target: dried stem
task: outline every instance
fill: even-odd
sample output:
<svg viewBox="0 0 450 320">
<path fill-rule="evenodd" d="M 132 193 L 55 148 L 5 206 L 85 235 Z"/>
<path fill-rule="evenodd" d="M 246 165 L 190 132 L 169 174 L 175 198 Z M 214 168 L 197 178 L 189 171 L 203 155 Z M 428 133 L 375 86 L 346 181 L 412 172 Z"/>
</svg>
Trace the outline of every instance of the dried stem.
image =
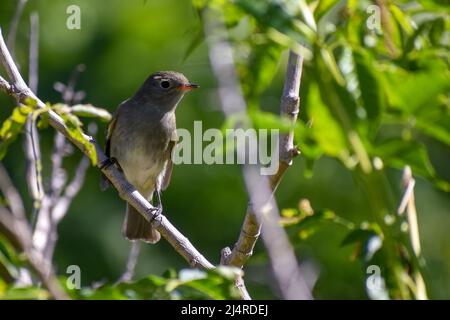
<svg viewBox="0 0 450 320">
<path fill-rule="evenodd" d="M 424 280 L 421 273 L 421 267 L 420 267 L 422 255 L 420 241 L 419 231 L 417 219 L 417 213 L 414 194 L 415 179 L 413 178 L 411 168 L 406 166 L 403 172 L 403 181 L 404 193 L 398 209 L 398 214 L 402 216 L 406 210 L 407 215 L 409 236 L 412 249 L 415 256 L 413 259 L 415 262 L 415 268 L 413 275 L 416 288 L 415 293 L 417 299 L 422 300 L 428 299 Z"/>
<path fill-rule="evenodd" d="M 2 164 L 0 162 L 0 189 L 7 200 L 11 209 L 11 213 L 6 208 L 0 207 L 0 224 L 6 235 L 10 237 L 13 243 L 20 246 L 27 256 L 31 265 L 43 283 L 48 289 L 51 295 L 56 299 L 69 299 L 60 286 L 54 274 L 53 270 L 48 271 L 48 267 L 45 262 L 40 253 L 33 248 L 32 239 L 32 232 L 25 215 L 21 198 L 11 181 L 10 178 Z"/>
<path fill-rule="evenodd" d="M 19 0 L 17 3 L 16 10 L 10 25 L 10 27 L 7 39 L 8 46 L 11 50 L 11 54 L 14 55 L 15 47 L 15 43 L 17 31 L 20 19 L 22 15 L 23 11 L 24 8 L 27 3 L 28 0 Z"/>
<path fill-rule="evenodd" d="M 39 68 L 38 59 L 39 61 L 39 16 L 37 12 L 33 12 L 30 16 L 30 38 L 29 61 L 29 78 L 28 80 L 31 91 L 36 93 L 38 92 Z"/>
</svg>

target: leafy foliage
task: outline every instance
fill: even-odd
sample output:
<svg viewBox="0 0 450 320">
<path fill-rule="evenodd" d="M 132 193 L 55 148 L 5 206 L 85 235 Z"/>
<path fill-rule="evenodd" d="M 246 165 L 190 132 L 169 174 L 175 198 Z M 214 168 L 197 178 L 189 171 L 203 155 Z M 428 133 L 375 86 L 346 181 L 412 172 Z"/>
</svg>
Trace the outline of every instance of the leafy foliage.
<svg viewBox="0 0 450 320">
<path fill-rule="evenodd" d="M 213 270 L 207 271 L 202 271 L 191 269 L 183 269 L 178 274 L 173 271 L 166 272 L 164 277 L 150 275 L 140 280 L 115 284 L 106 283 L 89 287 L 84 287 L 80 289 L 72 289 L 70 279 L 61 278 L 60 282 L 73 299 L 96 300 L 115 300 L 142 299 L 146 300 L 151 299 L 177 300 L 184 299 L 210 300 L 215 299 L 221 300 L 226 299 L 238 299 L 239 295 L 235 286 L 235 281 L 240 271 L 236 269 L 228 267 L 220 267 Z M 5 283 L 0 281 L 0 299 L 49 299 L 49 294 L 45 289 L 34 287 L 15 288 L 13 287 L 9 288 Z"/>
<path fill-rule="evenodd" d="M 212 3 L 211 8 L 222 8 L 228 28 L 234 45 L 239 74 L 250 105 L 249 114 L 256 127 L 289 129 L 283 118 L 259 110 L 260 98 L 273 78 L 282 49 L 289 48 L 301 52 L 305 59 L 305 68 L 302 83 L 307 89 L 302 97 L 303 122 L 295 126 L 296 138 L 304 157 L 310 165 L 322 155 L 338 159 L 363 184 L 362 188 L 368 192 L 371 228 L 352 228 L 343 244 L 357 242 L 359 247 L 368 248 L 375 236 L 380 242 L 378 253 L 371 252 L 387 270 L 384 275 L 391 297 L 407 297 L 416 290 L 410 286 L 406 290 L 400 279 L 409 276 L 405 262 L 397 258 L 400 252 L 408 257 L 406 265 L 413 264 L 414 256 L 408 239 L 400 229 L 401 218 L 395 218 L 390 194 L 379 199 L 370 194 L 382 189 L 384 194 L 389 194 L 384 182 L 388 167 L 399 170 L 409 165 L 415 174 L 425 177 L 441 190 L 450 191 L 450 183 L 439 176 L 430 158 L 423 137 L 427 136 L 448 146 L 450 134 L 450 108 L 448 96 L 450 89 L 450 78 L 447 34 L 445 30 L 449 23 L 444 8 L 429 1 L 424 1 L 412 6 L 407 1 L 399 3 L 377 2 L 376 8 L 369 8 L 370 1 L 301 1 L 295 6 L 289 1 L 263 1 L 235 0 L 233 9 L 219 1 L 196 3 L 200 9 Z M 322 211 L 309 216 L 288 208 L 290 217 L 283 217 L 282 222 L 297 229 L 301 239 L 305 239 L 324 221 L 336 221 L 336 215 L 330 211 Z M 387 213 L 392 215 L 394 223 L 388 226 L 382 221 Z M 381 12 L 386 16 L 375 15 Z"/>
</svg>

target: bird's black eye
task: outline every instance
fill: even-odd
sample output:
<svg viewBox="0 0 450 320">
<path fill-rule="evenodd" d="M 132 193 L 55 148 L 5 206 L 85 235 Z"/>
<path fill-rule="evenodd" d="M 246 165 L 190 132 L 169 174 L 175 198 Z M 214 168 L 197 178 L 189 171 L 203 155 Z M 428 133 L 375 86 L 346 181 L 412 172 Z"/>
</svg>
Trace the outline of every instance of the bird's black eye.
<svg viewBox="0 0 450 320">
<path fill-rule="evenodd" d="M 165 89 L 169 88 L 170 86 L 170 82 L 166 80 L 164 80 L 160 82 L 160 86 Z"/>
</svg>

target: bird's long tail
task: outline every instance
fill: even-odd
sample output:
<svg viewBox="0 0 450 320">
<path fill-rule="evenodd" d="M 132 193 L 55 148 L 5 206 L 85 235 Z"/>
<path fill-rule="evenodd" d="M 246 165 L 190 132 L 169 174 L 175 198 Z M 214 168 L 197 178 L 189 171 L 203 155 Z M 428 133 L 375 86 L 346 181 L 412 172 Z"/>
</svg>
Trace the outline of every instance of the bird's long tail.
<svg viewBox="0 0 450 320">
<path fill-rule="evenodd" d="M 131 241 L 136 240 L 141 240 L 152 244 L 156 243 L 160 240 L 161 236 L 159 232 L 151 226 L 151 224 L 133 207 L 127 204 L 126 214 L 122 229 L 123 236 Z"/>
</svg>

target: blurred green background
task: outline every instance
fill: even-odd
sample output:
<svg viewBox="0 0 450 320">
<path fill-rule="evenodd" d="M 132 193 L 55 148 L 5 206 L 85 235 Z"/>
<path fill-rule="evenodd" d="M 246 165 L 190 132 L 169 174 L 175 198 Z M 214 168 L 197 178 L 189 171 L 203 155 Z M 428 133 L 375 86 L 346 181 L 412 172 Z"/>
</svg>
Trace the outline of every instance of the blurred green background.
<svg viewBox="0 0 450 320">
<path fill-rule="evenodd" d="M 194 120 L 203 120 L 203 127 L 221 128 L 224 121 L 216 90 L 216 83 L 209 64 L 207 48 L 204 42 L 200 43 L 185 60 L 184 57 L 200 26 L 198 16 L 189 0 L 131 0 L 125 1 L 81 0 L 29 0 L 19 26 L 15 52 L 23 73 L 27 74 L 29 35 L 29 12 L 38 11 L 40 20 L 39 89 L 37 93 L 42 100 L 55 103 L 61 101 L 60 94 L 53 89 L 54 81 L 66 82 L 75 66 L 81 63 L 86 64 L 86 70 L 81 76 L 76 88 L 87 92 L 84 101 L 113 112 L 119 103 L 132 95 L 150 73 L 160 70 L 174 70 L 182 72 L 193 82 L 200 84 L 201 88 L 187 96 L 177 110 L 178 127 L 192 130 Z M 235 165 L 180 165 L 175 167 L 170 187 L 163 194 L 164 209 L 168 218 L 209 260 L 218 263 L 222 247 L 232 246 L 238 237 L 247 202 L 240 169 Z M 125 206 L 114 190 L 100 192 L 98 170 L 90 168 L 84 185 L 59 228 L 59 238 L 54 261 L 58 274 L 64 274 L 67 266 L 75 264 L 81 266 L 83 286 L 100 281 L 114 282 L 124 270 L 130 246 L 122 237 L 120 232 Z M 304 158 L 300 155 L 289 170 L 277 192 L 277 201 L 280 208 L 296 208 L 300 199 L 308 198 L 314 208 L 328 208 L 345 218 L 357 223 L 367 220 L 366 203 L 362 192 L 342 163 L 333 158 L 323 157 L 314 165 L 312 176 L 305 177 L 306 165 Z M 313 296 L 318 299 L 365 299 L 365 270 L 361 263 L 351 259 L 353 247 L 340 245 L 348 230 L 332 224 L 326 224 L 310 237 L 296 246 L 296 252 L 305 269 L 318 274 Z M 416 196 L 419 226 L 426 266 L 424 273 L 430 298 L 450 299 L 450 198 L 448 194 L 438 190 L 429 182 L 419 177 L 416 186 Z M 186 263 L 164 240 L 156 245 L 143 245 L 135 279 L 151 274 L 159 275 L 169 268 L 180 269 L 186 267 Z M 268 261 L 263 246 L 259 243 L 245 269 L 247 286 L 253 298 L 280 298 L 273 286 Z M 25 183 L 25 164 L 20 137 L 13 145 L 3 161 L 31 211 L 31 206 Z M 276 74 L 259 102 L 263 110 L 278 113 L 287 57 L 286 52 L 281 55 L 276 68 Z M 431 139 L 425 139 L 431 160 L 441 178 L 450 179 L 450 151 L 448 147 Z M 48 174 L 54 129 L 48 128 L 41 132 L 41 145 L 43 153 L 44 183 L 48 183 Z M 0 5 L 0 24 L 5 35 L 15 11 L 16 1 L 3 0 Z M 81 7 L 81 30 L 68 30 L 65 26 L 67 17 L 66 8 L 73 3 Z M 2 94 L 0 98 L 0 122 L 8 117 L 13 107 L 13 100 Z M 81 156 L 77 151 L 63 163 L 72 173 Z M 388 176 L 392 184 L 400 184 L 401 170 L 389 169 Z M 105 124 L 99 124 L 98 143 L 104 144 Z M 302 89 L 306 89 L 310 76 L 306 67 L 303 73 Z M 301 103 L 302 118 L 307 120 L 305 112 L 310 106 L 306 100 Z"/>
</svg>

